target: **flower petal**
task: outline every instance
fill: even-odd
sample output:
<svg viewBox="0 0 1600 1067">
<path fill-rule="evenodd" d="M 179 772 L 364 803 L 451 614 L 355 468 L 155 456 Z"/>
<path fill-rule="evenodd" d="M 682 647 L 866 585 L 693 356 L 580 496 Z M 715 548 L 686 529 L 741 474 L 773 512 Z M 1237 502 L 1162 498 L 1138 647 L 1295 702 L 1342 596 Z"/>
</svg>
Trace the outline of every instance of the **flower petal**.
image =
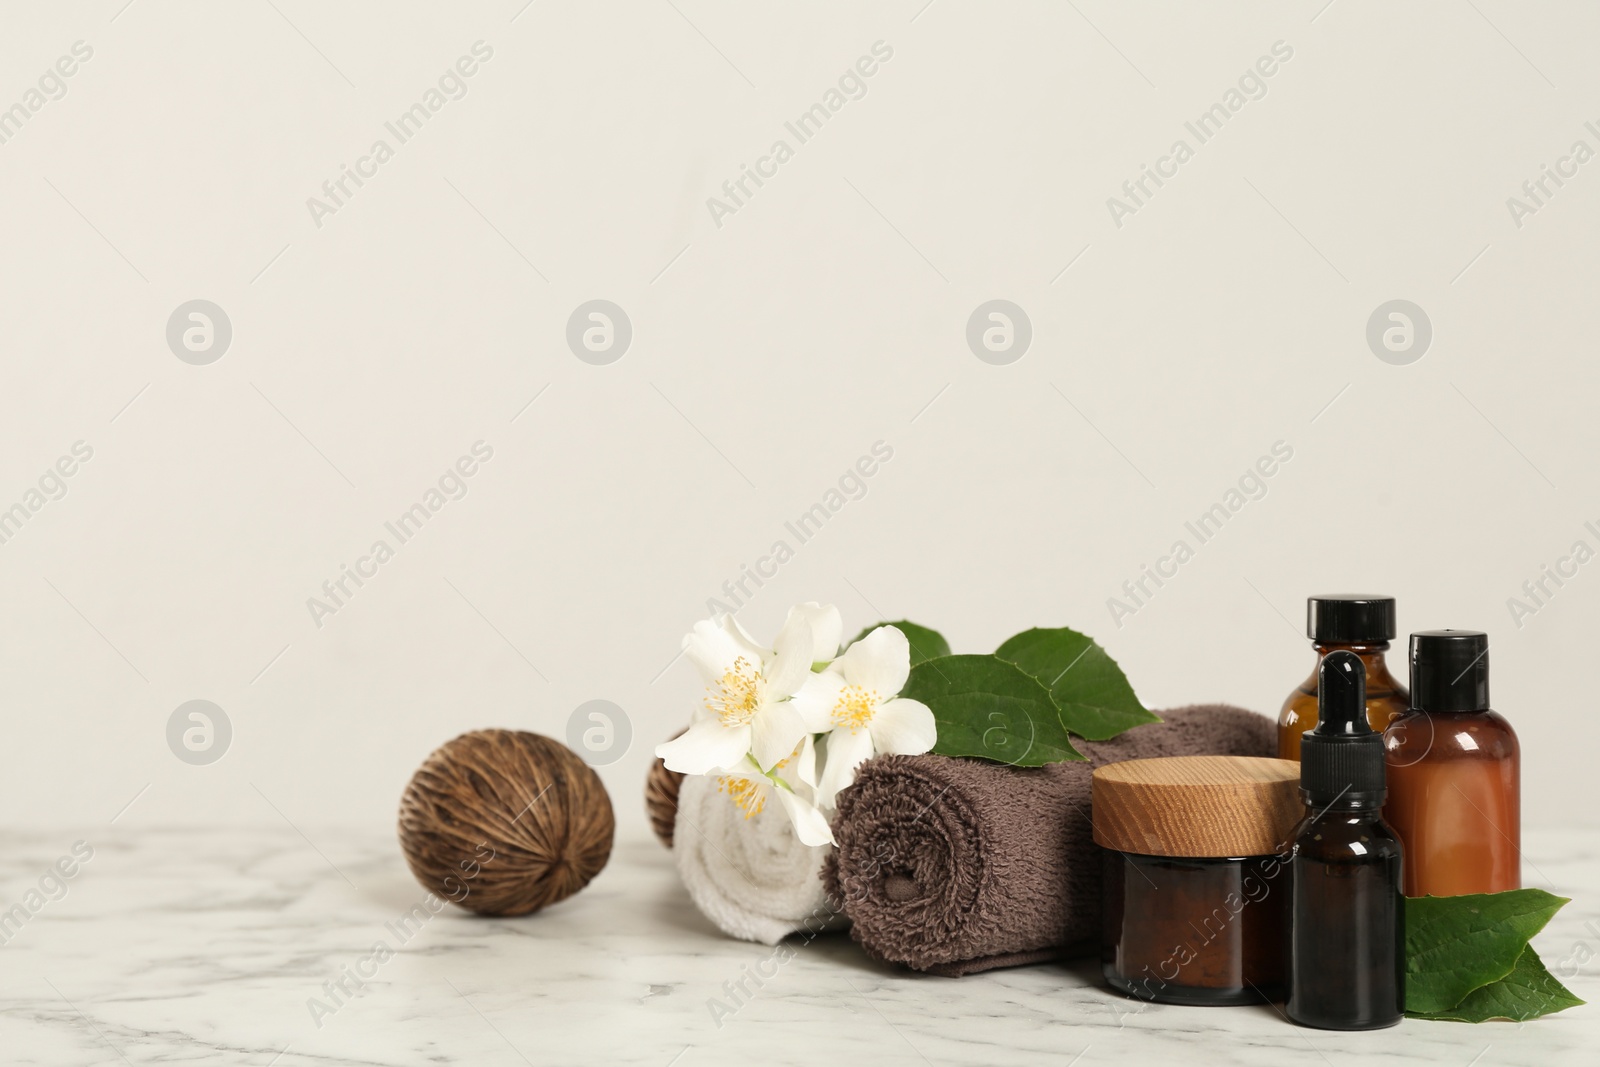
<svg viewBox="0 0 1600 1067">
<path fill-rule="evenodd" d="M 797 837 L 802 844 L 813 846 L 833 844 L 834 840 L 827 819 L 818 808 L 790 792 L 781 788 L 774 791 L 790 819 Z"/>
<path fill-rule="evenodd" d="M 767 654 L 768 650 L 746 630 L 733 614 L 725 614 L 720 618 L 724 629 L 737 641 L 750 651 L 762 654 Z"/>
<path fill-rule="evenodd" d="M 833 727 L 832 713 L 845 682 L 843 676 L 831 670 L 810 674 L 803 682 L 799 690 L 789 702 L 802 716 L 809 731 L 815 733 L 825 732 Z"/>
<path fill-rule="evenodd" d="M 758 711 L 751 723 L 752 736 L 750 753 L 763 771 L 771 769 L 777 762 L 790 756 L 808 733 L 806 721 L 790 702 L 768 704 Z"/>
<path fill-rule="evenodd" d="M 771 782 L 766 775 L 755 766 L 750 758 L 746 757 L 731 766 L 716 768 L 712 773 L 713 777 L 732 779 L 748 779 L 759 784 Z"/>
<path fill-rule="evenodd" d="M 701 620 L 695 624 L 690 634 L 684 637 L 682 645 L 685 657 L 693 664 L 706 682 L 717 682 L 742 655 L 753 667 L 759 667 L 763 659 L 763 650 L 745 635 L 731 616 L 723 616 L 721 620 Z"/>
<path fill-rule="evenodd" d="M 874 754 L 872 736 L 867 730 L 852 732 L 847 729 L 835 729 L 828 736 L 824 767 L 818 786 L 818 802 L 822 807 L 831 809 L 839 792 L 854 781 L 856 768 Z"/>
<path fill-rule="evenodd" d="M 705 774 L 715 769 L 736 767 L 752 749 L 752 728 L 748 725 L 726 727 L 718 719 L 706 719 L 692 725 L 682 736 L 657 746 L 654 753 L 664 761 L 668 769 L 685 774 Z"/>
<path fill-rule="evenodd" d="M 813 630 L 807 617 L 791 615 L 775 640 L 773 657 L 764 667 L 766 698 L 773 701 L 781 700 L 794 694 L 810 674 L 814 644 Z"/>
<path fill-rule="evenodd" d="M 881 626 L 851 646 L 835 663 L 849 684 L 876 692 L 880 701 L 886 701 L 896 696 L 905 685 L 910 669 L 910 643 L 901 631 L 891 626 Z"/>
<path fill-rule="evenodd" d="M 897 698 L 880 705 L 868 726 L 876 752 L 909 755 L 921 754 L 931 750 L 937 739 L 937 727 L 932 711 L 921 702 L 906 698 Z"/>
<path fill-rule="evenodd" d="M 816 748 L 814 738 L 808 733 L 801 742 L 800 751 L 790 765 L 793 769 L 791 784 L 796 779 L 810 788 L 810 792 L 814 794 L 817 781 L 816 758 Z"/>
<path fill-rule="evenodd" d="M 843 633 L 842 619 L 836 607 L 812 601 L 796 605 L 790 609 L 788 620 L 801 616 L 810 624 L 813 635 L 813 649 L 811 659 L 813 663 L 830 661 L 837 656 Z"/>
</svg>

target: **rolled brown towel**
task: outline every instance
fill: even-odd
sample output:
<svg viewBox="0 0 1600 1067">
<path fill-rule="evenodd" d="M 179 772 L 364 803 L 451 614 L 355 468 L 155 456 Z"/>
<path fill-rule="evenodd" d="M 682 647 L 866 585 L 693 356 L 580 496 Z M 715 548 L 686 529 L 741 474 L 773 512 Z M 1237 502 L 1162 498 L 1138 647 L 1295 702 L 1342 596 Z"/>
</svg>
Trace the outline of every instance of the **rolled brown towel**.
<svg viewBox="0 0 1600 1067">
<path fill-rule="evenodd" d="M 1276 751 L 1275 723 L 1262 715 L 1229 705 L 1199 705 L 1161 712 L 1163 722 L 1138 726 L 1106 742 L 1078 742 L 1088 760 L 1024 769 L 983 761 L 930 755 L 877 757 L 863 765 L 854 784 L 840 794 L 833 830 L 838 845 L 822 871 L 828 897 L 852 919 L 851 935 L 873 957 L 931 973 L 954 976 L 1048 960 L 1094 947 L 1099 937 L 1102 859 L 1089 822 L 1091 769 L 1122 760 L 1182 755 L 1272 756 Z"/>
</svg>

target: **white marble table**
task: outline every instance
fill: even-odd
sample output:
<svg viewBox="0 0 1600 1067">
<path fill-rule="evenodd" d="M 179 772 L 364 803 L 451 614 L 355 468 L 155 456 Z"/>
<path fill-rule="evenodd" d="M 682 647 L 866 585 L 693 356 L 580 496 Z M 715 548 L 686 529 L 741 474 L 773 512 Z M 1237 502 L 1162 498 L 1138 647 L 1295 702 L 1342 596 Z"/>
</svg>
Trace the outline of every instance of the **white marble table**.
<svg viewBox="0 0 1600 1067">
<path fill-rule="evenodd" d="M 0 1061 L 7 1065 L 170 1064 L 306 1065 L 699 1064 L 947 1064 L 1195 1063 L 1340 1066 L 1378 1062 L 1549 1066 L 1600 1062 L 1600 1007 L 1586 1006 L 1533 1023 L 1468 1025 L 1409 1021 L 1390 1031 L 1344 1035 L 1293 1028 L 1271 1006 L 1225 1009 L 1143 1006 L 1109 993 L 1092 965 L 1040 966 L 954 980 L 913 975 L 874 964 L 844 937 L 823 938 L 804 947 L 719 1027 L 707 1003 L 773 951 L 723 938 L 692 909 L 665 852 L 647 836 L 624 837 L 603 875 L 580 895 L 535 917 L 485 921 L 450 909 L 427 922 L 388 962 L 369 962 L 375 941 L 399 942 L 390 926 L 424 896 L 405 869 L 389 829 L 191 831 L 112 826 L 93 831 L 6 833 L 0 855 L 0 908 L 10 909 L 80 837 L 95 848 L 57 900 L 49 900 L 0 947 Z M 1580 997 L 1600 995 L 1600 831 L 1568 834 L 1528 833 L 1529 879 L 1575 898 L 1536 943 L 1553 970 L 1575 953 L 1595 956 L 1569 984 Z M 347 970 L 372 973 L 357 995 L 338 1005 L 322 988 Z M 337 1009 L 313 1020 L 312 997 Z"/>
</svg>

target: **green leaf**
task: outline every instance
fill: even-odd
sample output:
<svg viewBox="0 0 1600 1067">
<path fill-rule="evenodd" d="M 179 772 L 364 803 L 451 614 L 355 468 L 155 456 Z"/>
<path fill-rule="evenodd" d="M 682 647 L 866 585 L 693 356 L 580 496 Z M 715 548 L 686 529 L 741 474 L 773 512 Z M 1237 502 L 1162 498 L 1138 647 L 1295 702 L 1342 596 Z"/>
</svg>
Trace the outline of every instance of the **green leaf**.
<svg viewBox="0 0 1600 1067">
<path fill-rule="evenodd" d="M 911 648 L 911 665 L 914 666 L 932 658 L 951 655 L 951 649 L 945 638 L 938 631 L 907 621 L 877 623 L 865 628 L 848 643 L 852 645 L 880 626 L 892 626 L 901 631 L 907 638 Z"/>
<path fill-rule="evenodd" d="M 1510 973 L 1503 978 L 1473 990 L 1455 1007 L 1437 1012 L 1407 1012 L 1409 1017 L 1475 1023 L 1495 1019 L 1523 1021 L 1586 1003 L 1569 992 L 1546 968 L 1530 944 L 1524 947 Z"/>
<path fill-rule="evenodd" d="M 932 751 L 938 755 L 979 757 L 1018 766 L 1033 767 L 1059 761 L 1086 759 L 1072 745 L 1071 738 L 1047 689 L 1015 665 L 991 655 L 955 655 L 929 659 L 914 666 L 901 696 L 921 701 L 933 711 L 937 726 L 937 741 Z"/>
<path fill-rule="evenodd" d="M 1406 899 L 1406 1009 L 1418 1013 L 1441 1013 L 1460 1005 L 1473 991 L 1509 976 L 1528 942 L 1569 899 L 1531 888 L 1488 894 Z"/>
<path fill-rule="evenodd" d="M 1002 644 L 995 654 L 998 658 L 1013 663 L 1048 689 L 1061 714 L 1061 720 L 1071 732 L 1089 740 L 1105 740 L 1137 725 L 1162 721 L 1142 706 L 1119 666 L 1092 638 L 1066 627 L 1049 629 L 1036 628 L 1017 634 Z"/>
</svg>

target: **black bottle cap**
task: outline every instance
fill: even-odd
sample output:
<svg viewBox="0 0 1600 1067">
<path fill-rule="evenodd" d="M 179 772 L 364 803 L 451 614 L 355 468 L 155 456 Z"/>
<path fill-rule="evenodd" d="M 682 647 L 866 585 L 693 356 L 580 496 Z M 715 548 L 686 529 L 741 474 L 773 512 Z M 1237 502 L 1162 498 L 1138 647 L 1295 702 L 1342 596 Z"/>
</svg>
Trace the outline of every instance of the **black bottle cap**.
<svg viewBox="0 0 1600 1067">
<path fill-rule="evenodd" d="M 1340 649 L 1324 657 L 1319 668 L 1319 716 L 1317 726 L 1301 738 L 1301 790 L 1309 805 L 1329 805 L 1339 802 L 1355 802 L 1377 807 L 1382 801 L 1385 790 L 1385 753 L 1382 736 L 1372 729 L 1367 718 L 1365 691 L 1365 669 L 1358 655 Z"/>
<path fill-rule="evenodd" d="M 1419 710 L 1445 712 L 1489 710 L 1488 636 L 1484 631 L 1445 629 L 1413 633 L 1410 638 L 1411 707 Z"/>
<path fill-rule="evenodd" d="M 1396 611 L 1395 598 L 1375 595 L 1340 594 L 1308 597 L 1307 605 L 1307 636 L 1317 643 L 1371 644 L 1390 641 L 1396 634 Z"/>
</svg>

